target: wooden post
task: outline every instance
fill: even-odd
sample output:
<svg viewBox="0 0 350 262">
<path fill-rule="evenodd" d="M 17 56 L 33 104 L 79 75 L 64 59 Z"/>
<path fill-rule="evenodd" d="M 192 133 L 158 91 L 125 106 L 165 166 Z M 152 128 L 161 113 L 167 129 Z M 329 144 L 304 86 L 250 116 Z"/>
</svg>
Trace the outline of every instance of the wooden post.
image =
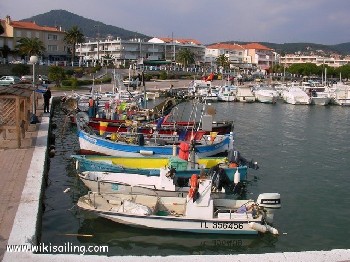
<svg viewBox="0 0 350 262">
<path fill-rule="evenodd" d="M 16 97 L 15 102 L 16 119 L 15 121 L 16 125 L 17 141 L 17 147 L 20 148 L 21 146 L 21 131 L 20 124 L 21 126 L 20 115 L 20 104 L 19 97 Z"/>
</svg>

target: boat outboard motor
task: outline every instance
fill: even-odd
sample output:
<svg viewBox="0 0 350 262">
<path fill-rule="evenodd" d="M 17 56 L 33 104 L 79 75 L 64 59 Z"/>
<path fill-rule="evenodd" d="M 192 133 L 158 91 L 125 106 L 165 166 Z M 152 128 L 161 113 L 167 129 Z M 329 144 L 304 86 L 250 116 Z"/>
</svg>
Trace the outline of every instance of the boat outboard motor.
<svg viewBox="0 0 350 262">
<path fill-rule="evenodd" d="M 272 223 L 274 214 L 274 210 L 282 208 L 281 207 L 281 201 L 280 194 L 278 193 L 263 193 L 259 195 L 257 199 L 257 204 L 265 210 L 266 210 L 266 220 L 268 223 Z"/>
<path fill-rule="evenodd" d="M 252 160 L 251 161 L 247 161 L 244 157 L 242 157 L 239 151 L 235 150 L 229 150 L 228 155 L 227 157 L 229 162 L 232 163 L 232 162 L 236 163 L 240 166 L 241 164 L 242 166 L 246 165 L 250 168 L 252 168 L 256 170 L 259 168 L 258 164 Z"/>
<path fill-rule="evenodd" d="M 210 168 L 207 174 L 212 180 L 212 190 L 215 191 L 221 191 L 223 187 L 227 193 L 232 191 L 234 187 L 233 183 L 228 177 L 224 169 L 219 167 L 219 165 L 213 166 L 215 167 Z"/>
</svg>

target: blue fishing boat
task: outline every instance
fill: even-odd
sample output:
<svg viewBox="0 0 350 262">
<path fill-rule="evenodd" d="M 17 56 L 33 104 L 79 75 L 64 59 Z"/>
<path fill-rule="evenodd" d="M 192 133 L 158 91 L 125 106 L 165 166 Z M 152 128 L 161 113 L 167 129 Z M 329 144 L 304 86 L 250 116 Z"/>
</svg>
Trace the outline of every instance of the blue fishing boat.
<svg viewBox="0 0 350 262">
<path fill-rule="evenodd" d="M 169 136 L 160 136 L 155 134 L 151 137 L 144 136 L 144 134 L 138 133 L 116 133 L 108 134 L 106 133 L 102 136 L 97 134 L 88 126 L 89 118 L 86 113 L 80 112 L 76 116 L 80 149 L 82 154 L 96 154 L 116 156 L 138 157 L 148 155 L 165 156 L 178 155 L 181 150 L 187 152 L 187 153 L 194 149 L 199 158 L 204 157 L 213 156 L 218 154 L 227 152 L 233 148 L 233 132 L 223 135 L 219 135 L 215 133 L 208 135 L 201 134 L 198 138 L 194 132 L 191 141 L 181 141 L 178 135 L 176 134 Z"/>
</svg>

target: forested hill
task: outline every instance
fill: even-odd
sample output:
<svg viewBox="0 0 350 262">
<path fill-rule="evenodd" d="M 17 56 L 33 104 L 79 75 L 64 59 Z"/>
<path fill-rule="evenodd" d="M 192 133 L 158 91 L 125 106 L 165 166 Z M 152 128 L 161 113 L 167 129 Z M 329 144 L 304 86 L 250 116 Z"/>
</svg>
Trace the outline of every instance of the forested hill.
<svg viewBox="0 0 350 262">
<path fill-rule="evenodd" d="M 75 25 L 79 27 L 84 35 L 87 37 L 95 38 L 99 35 L 102 39 L 108 35 L 112 35 L 114 37 L 119 37 L 123 39 L 140 38 L 144 38 L 149 39 L 150 37 L 143 34 L 131 31 L 118 27 L 110 25 L 107 25 L 101 22 L 86 18 L 64 10 L 51 10 L 51 11 L 28 18 L 21 20 L 22 21 L 35 21 L 38 25 L 47 26 L 60 26 L 66 31 L 70 29 Z"/>
<path fill-rule="evenodd" d="M 74 26 L 78 26 L 86 37 L 94 38 L 98 36 L 104 39 L 107 35 L 111 35 L 114 37 L 119 37 L 126 40 L 128 39 L 135 38 L 149 39 L 152 37 L 140 33 L 131 31 L 112 25 L 107 25 L 99 21 L 92 20 L 64 10 L 52 10 L 46 13 L 41 14 L 22 20 L 23 21 L 34 21 L 38 24 L 44 26 L 61 26 L 64 30 L 68 30 Z M 305 53 L 310 52 L 314 52 L 321 50 L 326 53 L 337 53 L 342 55 L 346 55 L 350 54 L 350 42 L 333 45 L 326 45 L 311 43 L 287 43 L 281 44 L 265 42 L 257 42 L 273 49 L 277 52 L 282 54 L 285 53 L 293 53 L 300 52 Z M 246 44 L 248 42 L 243 42 L 227 41 L 226 43 Z"/>
</svg>

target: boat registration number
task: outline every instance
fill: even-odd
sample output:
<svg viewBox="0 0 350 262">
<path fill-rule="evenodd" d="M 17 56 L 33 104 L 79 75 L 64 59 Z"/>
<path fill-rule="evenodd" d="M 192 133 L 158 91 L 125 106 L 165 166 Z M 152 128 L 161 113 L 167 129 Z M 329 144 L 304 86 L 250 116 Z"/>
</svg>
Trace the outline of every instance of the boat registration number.
<svg viewBox="0 0 350 262">
<path fill-rule="evenodd" d="M 243 223 L 225 222 L 215 222 L 209 223 L 205 222 L 201 222 L 201 228 L 210 228 L 210 227 L 214 229 L 228 229 L 226 230 L 235 229 L 243 229 Z M 210 225 L 211 223 L 211 227 Z"/>
</svg>

